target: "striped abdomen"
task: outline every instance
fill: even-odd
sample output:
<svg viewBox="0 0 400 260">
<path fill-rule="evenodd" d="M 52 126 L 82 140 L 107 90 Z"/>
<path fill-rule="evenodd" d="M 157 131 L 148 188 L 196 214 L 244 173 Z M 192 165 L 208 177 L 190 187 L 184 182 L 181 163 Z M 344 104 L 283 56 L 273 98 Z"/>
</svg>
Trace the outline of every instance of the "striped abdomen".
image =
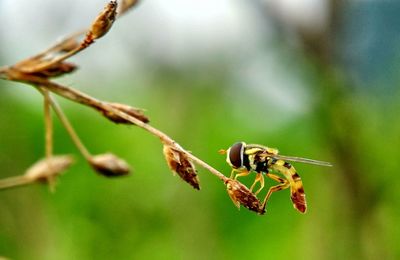
<svg viewBox="0 0 400 260">
<path fill-rule="evenodd" d="M 270 164 L 270 168 L 275 170 L 279 172 L 284 175 L 290 184 L 291 195 L 291 199 L 295 208 L 301 212 L 305 213 L 307 208 L 304 190 L 301 178 L 297 173 L 294 167 L 289 163 L 279 159 L 271 159 Z"/>
</svg>

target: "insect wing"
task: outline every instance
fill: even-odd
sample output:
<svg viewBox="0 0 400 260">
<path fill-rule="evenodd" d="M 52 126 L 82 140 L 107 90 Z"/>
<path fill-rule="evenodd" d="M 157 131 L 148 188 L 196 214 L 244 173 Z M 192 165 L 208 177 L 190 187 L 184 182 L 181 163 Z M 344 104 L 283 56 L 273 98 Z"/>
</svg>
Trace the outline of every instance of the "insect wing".
<svg viewBox="0 0 400 260">
<path fill-rule="evenodd" d="M 285 160 L 290 161 L 305 163 L 310 164 L 317 165 L 321 166 L 332 167 L 332 164 L 328 162 L 315 160 L 311 159 L 304 158 L 298 157 L 289 156 L 281 155 L 274 155 L 273 158 Z"/>
</svg>

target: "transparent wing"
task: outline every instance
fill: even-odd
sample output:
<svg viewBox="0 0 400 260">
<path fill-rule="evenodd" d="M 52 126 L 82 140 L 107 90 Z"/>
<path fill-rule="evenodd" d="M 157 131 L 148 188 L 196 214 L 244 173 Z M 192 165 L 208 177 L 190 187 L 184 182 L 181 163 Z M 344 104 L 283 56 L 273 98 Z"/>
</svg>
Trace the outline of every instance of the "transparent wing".
<svg viewBox="0 0 400 260">
<path fill-rule="evenodd" d="M 299 162 L 304 163 L 317 165 L 322 166 L 332 167 L 333 166 L 331 163 L 323 161 L 321 161 L 310 159 L 298 157 L 289 156 L 279 155 L 274 155 L 270 157 L 272 157 L 278 159 L 280 159 L 290 161 Z"/>
</svg>

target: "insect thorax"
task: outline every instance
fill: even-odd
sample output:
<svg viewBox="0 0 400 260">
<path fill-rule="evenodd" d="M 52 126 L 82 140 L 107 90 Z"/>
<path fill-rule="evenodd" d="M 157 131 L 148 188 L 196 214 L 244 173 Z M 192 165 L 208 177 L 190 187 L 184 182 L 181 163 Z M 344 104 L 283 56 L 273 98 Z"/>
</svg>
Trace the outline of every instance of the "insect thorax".
<svg viewBox="0 0 400 260">
<path fill-rule="evenodd" d="M 261 156 L 261 152 L 257 152 L 259 153 L 256 153 L 248 155 L 249 159 L 249 162 L 251 170 L 258 172 L 268 173 L 268 163 L 269 157 L 263 156 Z"/>
</svg>

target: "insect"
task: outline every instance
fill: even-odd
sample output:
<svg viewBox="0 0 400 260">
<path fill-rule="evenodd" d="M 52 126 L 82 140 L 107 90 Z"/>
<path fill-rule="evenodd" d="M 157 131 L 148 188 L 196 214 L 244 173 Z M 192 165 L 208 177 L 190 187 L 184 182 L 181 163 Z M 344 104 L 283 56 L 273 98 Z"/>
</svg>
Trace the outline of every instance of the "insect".
<svg viewBox="0 0 400 260">
<path fill-rule="evenodd" d="M 302 213 L 306 212 L 307 207 L 303 185 L 300 177 L 293 166 L 288 161 L 300 162 L 305 163 L 323 166 L 333 166 L 328 162 L 326 162 L 303 158 L 289 156 L 279 155 L 277 149 L 271 148 L 256 144 L 247 144 L 244 142 L 237 142 L 226 150 L 220 150 L 220 154 L 227 154 L 226 161 L 232 168 L 231 179 L 249 175 L 252 171 L 256 172 L 256 177 L 250 188 L 251 192 L 259 181 L 261 187 L 253 194 L 257 195 L 264 187 L 264 175 L 278 182 L 280 184 L 270 187 L 263 202 L 264 208 L 272 193 L 278 191 L 290 188 L 291 199 L 293 203 L 294 208 Z M 284 178 L 270 172 L 271 171 L 280 173 Z"/>
</svg>

